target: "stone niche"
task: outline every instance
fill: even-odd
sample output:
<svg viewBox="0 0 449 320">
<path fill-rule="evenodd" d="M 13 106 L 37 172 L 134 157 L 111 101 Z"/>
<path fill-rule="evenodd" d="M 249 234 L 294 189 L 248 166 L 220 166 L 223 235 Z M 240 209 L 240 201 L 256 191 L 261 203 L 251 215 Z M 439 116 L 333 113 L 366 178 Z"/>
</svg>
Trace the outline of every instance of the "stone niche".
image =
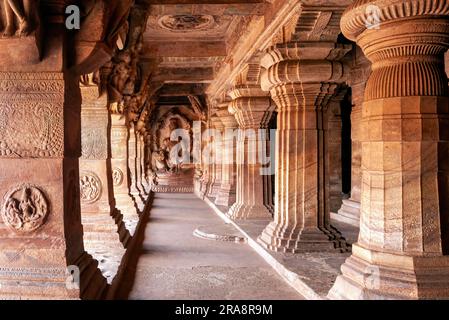
<svg viewBox="0 0 449 320">
<path fill-rule="evenodd" d="M 193 187 L 194 165 L 192 159 L 192 151 L 193 143 L 192 126 L 194 119 L 186 107 L 176 107 L 168 110 L 162 110 L 152 119 L 151 134 L 152 138 L 151 147 L 151 164 L 152 190 L 156 192 L 193 192 Z"/>
</svg>

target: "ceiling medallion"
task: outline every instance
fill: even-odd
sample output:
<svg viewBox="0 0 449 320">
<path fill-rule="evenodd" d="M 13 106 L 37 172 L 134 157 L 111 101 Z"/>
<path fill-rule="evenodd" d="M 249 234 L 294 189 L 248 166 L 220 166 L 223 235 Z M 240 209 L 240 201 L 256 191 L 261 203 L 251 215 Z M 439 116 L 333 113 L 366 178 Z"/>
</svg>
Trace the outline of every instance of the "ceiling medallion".
<svg viewBox="0 0 449 320">
<path fill-rule="evenodd" d="M 214 17 L 210 15 L 167 15 L 160 18 L 158 23 L 161 28 L 167 29 L 171 31 L 179 32 L 192 31 L 203 30 L 211 28 L 215 26 L 216 22 Z"/>
</svg>

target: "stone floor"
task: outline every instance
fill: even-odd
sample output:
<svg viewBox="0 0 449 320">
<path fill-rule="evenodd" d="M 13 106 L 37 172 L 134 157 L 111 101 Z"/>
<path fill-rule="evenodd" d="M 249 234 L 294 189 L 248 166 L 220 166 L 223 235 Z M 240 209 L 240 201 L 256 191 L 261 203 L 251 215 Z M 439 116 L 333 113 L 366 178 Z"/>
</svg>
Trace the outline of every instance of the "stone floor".
<svg viewBox="0 0 449 320">
<path fill-rule="evenodd" d="M 229 208 L 215 206 L 210 199 L 206 199 L 206 201 L 224 221 L 228 222 L 241 232 L 241 234 L 246 237 L 249 244 L 269 264 L 280 274 L 307 299 L 326 299 L 328 291 L 330 290 L 340 272 L 340 268 L 346 259 L 350 256 L 350 252 L 342 253 L 338 250 L 327 252 L 307 252 L 291 254 L 289 253 L 275 252 L 267 250 L 261 246 L 257 239 L 269 222 L 269 220 L 263 221 L 230 221 L 224 214 Z M 350 245 L 356 242 L 358 234 L 358 228 L 348 224 L 332 220 L 332 226 L 338 230 Z"/>
<path fill-rule="evenodd" d="M 246 244 L 229 241 L 220 241 L 194 236 L 195 230 L 216 230 L 226 225 L 212 210 L 208 205 L 192 194 L 166 194 L 160 193 L 155 195 L 153 205 L 141 247 L 136 252 L 138 256 L 136 263 L 129 266 L 122 287 L 128 287 L 129 291 L 122 289 L 122 295 L 118 298 L 141 299 L 252 299 L 304 299 L 281 278 L 265 261 Z M 123 292 L 127 292 L 127 297 L 123 296 Z"/>
</svg>

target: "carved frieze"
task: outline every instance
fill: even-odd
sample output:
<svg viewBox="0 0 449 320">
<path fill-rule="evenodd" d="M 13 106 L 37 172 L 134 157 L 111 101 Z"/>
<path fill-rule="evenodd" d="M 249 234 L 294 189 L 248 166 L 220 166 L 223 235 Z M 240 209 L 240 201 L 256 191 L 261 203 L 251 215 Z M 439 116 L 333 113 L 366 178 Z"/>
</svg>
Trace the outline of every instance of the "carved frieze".
<svg viewBox="0 0 449 320">
<path fill-rule="evenodd" d="M 12 230 L 19 233 L 28 233 L 36 230 L 44 224 L 49 211 L 49 204 L 41 189 L 32 185 L 26 184 L 14 188 L 8 192 L 4 199 L 5 201 L 1 213 L 4 223 Z"/>
</svg>

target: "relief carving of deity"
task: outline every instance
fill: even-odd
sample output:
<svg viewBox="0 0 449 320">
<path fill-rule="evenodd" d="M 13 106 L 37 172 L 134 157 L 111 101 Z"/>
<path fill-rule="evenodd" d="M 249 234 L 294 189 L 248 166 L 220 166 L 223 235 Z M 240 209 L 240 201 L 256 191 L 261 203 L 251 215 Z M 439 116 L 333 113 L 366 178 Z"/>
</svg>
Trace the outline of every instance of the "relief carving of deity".
<svg viewBox="0 0 449 320">
<path fill-rule="evenodd" d="M 80 175 L 80 197 L 82 202 L 87 203 L 94 203 L 100 198 L 102 189 L 101 182 L 97 175 L 91 172 L 85 172 Z"/>
<path fill-rule="evenodd" d="M 123 173 L 119 168 L 114 168 L 112 173 L 113 183 L 114 186 L 120 186 L 122 183 L 124 178 Z"/>
<path fill-rule="evenodd" d="M 37 11 L 39 6 L 39 0 L 3 0 L 3 11 L 5 19 L 4 24 L 5 28 L 3 34 L 4 37 L 13 37 L 17 32 L 19 36 L 27 36 L 33 32 L 36 28 L 39 22 Z"/>
<path fill-rule="evenodd" d="M 15 231 L 21 233 L 28 233 L 34 231 L 43 225 L 48 213 L 48 204 L 46 199 L 41 190 L 36 187 L 29 185 L 24 185 L 11 190 L 5 198 L 5 203 L 2 212 L 2 217 L 6 225 Z"/>
</svg>

